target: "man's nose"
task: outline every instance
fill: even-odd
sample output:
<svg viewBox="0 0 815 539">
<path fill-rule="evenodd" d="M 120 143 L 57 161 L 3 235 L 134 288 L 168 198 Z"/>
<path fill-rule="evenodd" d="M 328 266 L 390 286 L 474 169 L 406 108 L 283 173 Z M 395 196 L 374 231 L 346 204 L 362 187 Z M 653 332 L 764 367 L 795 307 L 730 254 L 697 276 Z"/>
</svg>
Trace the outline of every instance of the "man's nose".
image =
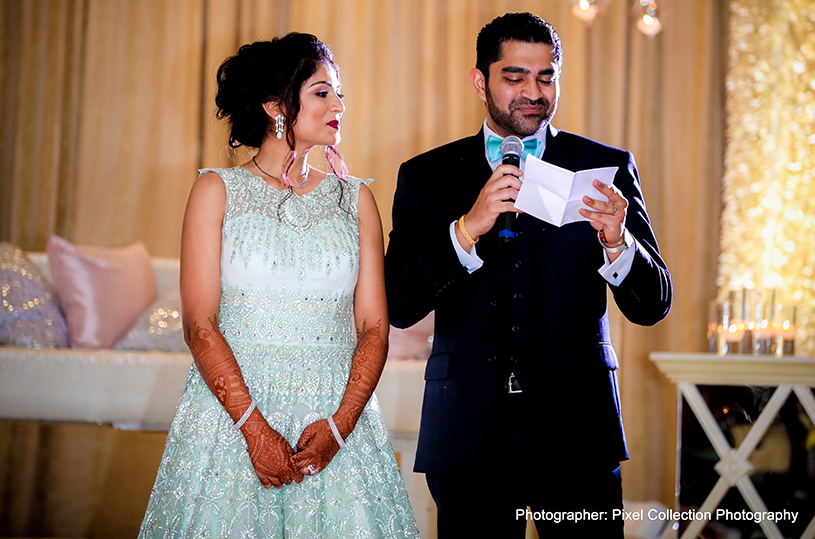
<svg viewBox="0 0 815 539">
<path fill-rule="evenodd" d="M 523 84 L 521 91 L 521 96 L 526 98 L 532 101 L 535 101 L 541 98 L 543 94 L 535 78 L 528 78 Z"/>
</svg>

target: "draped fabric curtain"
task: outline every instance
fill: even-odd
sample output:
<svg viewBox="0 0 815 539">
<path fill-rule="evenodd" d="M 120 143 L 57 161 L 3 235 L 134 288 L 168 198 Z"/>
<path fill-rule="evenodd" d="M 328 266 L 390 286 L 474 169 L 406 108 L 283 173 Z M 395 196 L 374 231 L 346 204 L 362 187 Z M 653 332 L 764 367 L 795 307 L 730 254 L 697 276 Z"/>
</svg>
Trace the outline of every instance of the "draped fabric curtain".
<svg viewBox="0 0 815 539">
<path fill-rule="evenodd" d="M 703 352 L 708 300 L 715 298 L 723 151 L 727 2 L 723 0 L 660 0 L 663 33 L 651 39 L 635 31 L 631 0 L 602 1 L 603 11 L 590 26 L 573 17 L 568 0 L 419 0 L 410 2 L 347 0 L 0 0 L 0 240 L 11 241 L 28 250 L 42 250 L 51 233 L 81 244 L 120 246 L 141 240 L 154 256 L 178 256 L 181 222 L 187 195 L 199 168 L 244 163 L 251 153 L 227 148 L 227 127 L 214 118 L 215 73 L 220 62 L 241 44 L 294 30 L 312 32 L 333 46 L 346 95 L 341 150 L 354 176 L 371 177 L 386 233 L 390 228 L 390 209 L 399 164 L 413 155 L 478 130 L 486 112 L 469 83 L 478 29 L 494 17 L 508 11 L 532 11 L 555 24 L 565 50 L 561 100 L 554 126 L 634 151 L 649 211 L 675 286 L 674 307 L 669 317 L 655 328 L 633 327 L 611 306 L 613 339 L 622 361 L 621 380 L 623 412 L 632 460 L 623 466 L 625 498 L 674 504 L 677 391 L 647 359 L 651 350 Z M 433 172 L 441 183 L 456 175 L 454 166 Z M 51 482 L 67 481 L 53 466 Z M 8 461 L 0 463 L 0 471 L 10 474 Z M 8 481 L 0 492 L 11 497 Z M 43 510 L 44 501 L 29 507 Z M 315 150 L 314 165 L 322 162 Z"/>
<path fill-rule="evenodd" d="M 182 213 L 198 154 L 201 53 L 203 5 L 200 1 L 163 2 L 158 0 L 131 2 L 37 0 L 32 2 L 5 1 L 0 6 L 0 27 L 2 31 L 2 136 L 0 166 L 3 173 L 1 237 L 29 250 L 43 250 L 49 234 L 56 233 L 78 243 L 107 246 L 120 246 L 142 240 L 153 255 L 177 256 Z"/>
</svg>

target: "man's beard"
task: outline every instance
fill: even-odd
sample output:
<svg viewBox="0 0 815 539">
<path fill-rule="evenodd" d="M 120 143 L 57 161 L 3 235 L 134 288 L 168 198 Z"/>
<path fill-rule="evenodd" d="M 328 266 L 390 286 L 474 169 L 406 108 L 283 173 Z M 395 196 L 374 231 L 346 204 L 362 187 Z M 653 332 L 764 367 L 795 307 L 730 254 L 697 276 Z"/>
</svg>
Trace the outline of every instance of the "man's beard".
<svg viewBox="0 0 815 539">
<path fill-rule="evenodd" d="M 535 101 L 524 98 L 517 98 L 510 103 L 508 112 L 504 111 L 497 107 L 492 97 L 488 84 L 486 90 L 486 101 L 488 112 L 494 123 L 504 130 L 522 138 L 534 134 L 549 125 L 557 109 L 557 100 L 552 104 L 542 97 Z M 538 115 L 527 115 L 515 114 L 515 110 L 522 105 L 542 105 L 543 109 Z"/>
</svg>

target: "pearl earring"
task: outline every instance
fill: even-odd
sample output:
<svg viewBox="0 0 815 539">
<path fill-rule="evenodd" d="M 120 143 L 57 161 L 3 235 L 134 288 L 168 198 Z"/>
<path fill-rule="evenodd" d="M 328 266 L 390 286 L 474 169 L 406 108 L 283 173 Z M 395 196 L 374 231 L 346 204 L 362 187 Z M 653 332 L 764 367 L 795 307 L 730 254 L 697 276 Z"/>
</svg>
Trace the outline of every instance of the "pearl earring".
<svg viewBox="0 0 815 539">
<path fill-rule="evenodd" d="M 283 135 L 284 122 L 284 118 L 282 114 L 279 114 L 274 117 L 275 124 L 274 128 L 276 137 L 278 140 L 282 139 Z"/>
</svg>

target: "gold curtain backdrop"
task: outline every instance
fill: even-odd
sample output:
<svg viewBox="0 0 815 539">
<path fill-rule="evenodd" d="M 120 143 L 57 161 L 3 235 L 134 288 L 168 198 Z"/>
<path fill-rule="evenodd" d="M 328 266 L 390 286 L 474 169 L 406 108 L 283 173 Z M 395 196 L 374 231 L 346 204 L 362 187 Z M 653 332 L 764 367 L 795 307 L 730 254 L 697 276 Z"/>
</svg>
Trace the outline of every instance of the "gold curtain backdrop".
<svg viewBox="0 0 815 539">
<path fill-rule="evenodd" d="M 777 301 L 798 306 L 796 354 L 815 356 L 815 175 L 815 4 L 810 0 L 734 0 L 731 5 L 731 23 L 730 66 L 727 75 L 727 145 L 724 181 L 725 204 L 722 216 L 722 251 L 719 272 L 722 299 L 731 290 L 766 288 L 779 290 Z"/>
<path fill-rule="evenodd" d="M 530 10 L 555 24 L 565 50 L 561 100 L 554 126 L 635 152 L 649 211 L 677 292 L 670 316 L 655 328 L 633 327 L 612 307 L 613 338 L 622 361 L 621 379 L 623 410 L 632 460 L 623 466 L 625 497 L 634 500 L 658 500 L 672 508 L 675 494 L 676 390 L 647 359 L 650 351 L 704 352 L 707 305 L 716 295 L 724 131 L 724 92 L 728 5 L 725 0 L 659 0 L 663 32 L 651 39 L 635 30 L 630 0 L 611 0 L 590 26 L 573 17 L 568 0 L 421 0 L 409 2 L 362 0 L 0 0 L 0 240 L 12 241 L 27 250 L 42 250 L 53 232 L 81 245 L 120 246 L 142 240 L 153 256 L 178 256 L 182 212 L 198 167 L 228 166 L 249 159 L 247 150 L 229 151 L 226 126 L 214 119 L 215 69 L 242 44 L 294 30 L 312 32 L 333 46 L 347 95 L 341 149 L 355 176 L 376 178 L 372 186 L 388 233 L 391 206 L 399 164 L 413 155 L 478 130 L 486 114 L 469 81 L 478 29 L 494 17 L 508 11 Z M 31 484 L 14 492 L 10 478 L 0 485 L 0 498 L 37 495 Z M 20 505 L 31 511 L 61 511 L 57 501 L 46 499 Z M 70 478 L 55 464 L 47 470 L 49 485 L 56 489 Z M 38 443 L 27 446 L 1 447 L 0 456 L 27 452 Z M 139 486 L 144 505 L 153 477 L 146 477 Z M 0 478 L 11 477 L 9 457 L 0 462 Z M 441 183 L 457 174 L 453 168 L 436 172 Z M 157 468 L 163 437 L 151 454 Z M 116 484 L 110 478 L 96 477 L 97 483 Z M 53 449 L 61 438 L 53 436 L 47 441 Z"/>
</svg>

